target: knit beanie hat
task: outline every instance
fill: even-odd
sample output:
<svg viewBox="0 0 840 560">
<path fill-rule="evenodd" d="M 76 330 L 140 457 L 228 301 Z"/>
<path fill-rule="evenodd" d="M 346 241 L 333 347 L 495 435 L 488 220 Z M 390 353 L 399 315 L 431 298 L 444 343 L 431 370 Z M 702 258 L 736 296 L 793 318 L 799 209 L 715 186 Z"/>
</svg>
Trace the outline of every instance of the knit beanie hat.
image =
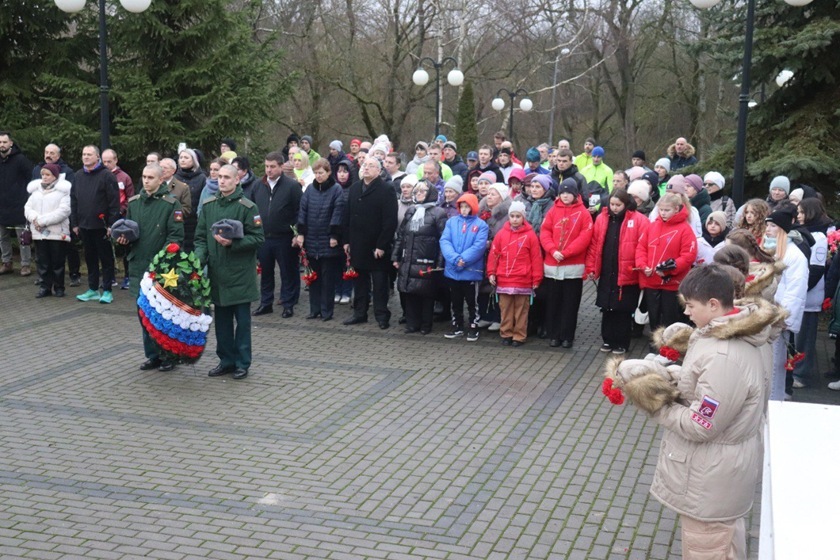
<svg viewBox="0 0 840 560">
<path fill-rule="evenodd" d="M 646 180 L 638 179 L 640 180 L 635 180 L 628 186 L 627 190 L 628 194 L 640 198 L 643 202 L 647 202 L 650 198 L 651 187 Z"/>
<path fill-rule="evenodd" d="M 333 149 L 338 151 L 342 151 L 343 145 L 343 143 L 339 140 L 333 140 L 329 145 L 330 149 Z"/>
<path fill-rule="evenodd" d="M 630 159 L 635 158 L 639 158 L 645 161 L 646 161 L 646 156 L 644 151 L 642 150 L 638 150 L 634 151 Z"/>
<path fill-rule="evenodd" d="M 491 184 L 496 182 L 496 176 L 494 172 L 487 171 L 483 173 L 479 176 L 478 183 L 485 182 L 491 183 Z"/>
<path fill-rule="evenodd" d="M 444 143 L 444 145 L 447 141 L 447 137 L 444 135 L 440 134 L 435 137 L 435 142 L 437 142 L 439 141 Z"/>
<path fill-rule="evenodd" d="M 667 191 L 682 194 L 686 194 L 686 180 L 684 176 L 680 174 L 677 174 L 670 178 L 667 185 Z"/>
<path fill-rule="evenodd" d="M 42 170 L 46 169 L 48 171 L 57 179 L 60 177 L 61 169 L 57 164 L 53 163 L 48 163 L 42 166 Z"/>
<path fill-rule="evenodd" d="M 447 148 L 448 147 L 457 152 L 457 146 L 455 142 L 450 140 L 445 142 L 443 148 Z"/>
<path fill-rule="evenodd" d="M 644 176 L 646 172 L 644 168 L 639 166 L 635 166 L 631 168 L 627 171 L 628 177 L 631 182 L 640 179 Z"/>
<path fill-rule="evenodd" d="M 509 198 L 509 188 L 502 183 L 495 183 L 488 187 L 492 190 L 496 190 L 500 196 L 502 200 Z"/>
<path fill-rule="evenodd" d="M 771 191 L 774 189 L 780 189 L 784 191 L 788 196 L 790 192 L 790 180 L 785 176 L 777 176 L 772 179 L 769 189 Z"/>
<path fill-rule="evenodd" d="M 387 144 L 383 142 L 381 142 L 373 145 L 370 151 L 371 154 L 377 151 L 379 151 L 386 155 L 389 153 L 389 149 Z"/>
<path fill-rule="evenodd" d="M 313 138 L 309 135 L 305 135 L 301 136 L 301 142 L 306 141 L 311 145 L 309 146 L 311 146 L 313 142 Z"/>
<path fill-rule="evenodd" d="M 526 153 L 526 162 L 539 162 L 541 157 L 538 149 L 533 147 L 528 149 Z"/>
<path fill-rule="evenodd" d="M 224 159 L 229 163 L 233 161 L 236 157 L 238 157 L 237 153 L 234 151 L 228 151 L 221 154 L 220 158 Z"/>
<path fill-rule="evenodd" d="M 765 220 L 765 222 L 773 223 L 782 229 L 787 233 L 789 233 L 793 226 L 794 214 L 788 209 L 784 209 L 780 210 L 777 210 L 771 213 Z"/>
<path fill-rule="evenodd" d="M 350 142 L 350 146 L 357 145 L 361 146 L 361 140 L 357 138 L 353 138 Z"/>
<path fill-rule="evenodd" d="M 706 174 L 704 178 L 704 182 L 711 182 L 716 184 L 721 189 L 723 189 L 725 185 L 725 179 L 721 173 L 715 171 L 711 171 Z"/>
<path fill-rule="evenodd" d="M 542 174 L 536 174 L 532 179 L 531 183 L 536 182 L 541 185 L 546 192 L 550 190 L 551 186 L 551 180 L 548 175 Z"/>
<path fill-rule="evenodd" d="M 508 216 L 514 212 L 518 212 L 524 216 L 526 215 L 526 207 L 524 203 L 520 201 L 513 201 L 510 206 L 508 212 Z"/>
<path fill-rule="evenodd" d="M 671 163 L 669 159 L 667 158 L 659 158 L 661 159 L 657 160 L 654 167 L 659 166 L 664 168 L 668 174 L 669 172 L 670 174 Z"/>
<path fill-rule="evenodd" d="M 228 146 L 231 150 L 236 150 L 237 146 L 237 144 L 234 139 L 230 138 L 222 138 L 220 144 L 224 144 Z"/>
<path fill-rule="evenodd" d="M 699 192 L 704 189 L 703 180 L 699 175 L 694 174 L 690 174 L 685 177 L 686 183 L 691 185 L 695 190 L 695 191 Z"/>
<path fill-rule="evenodd" d="M 463 188 L 463 180 L 460 175 L 455 174 L 444 184 L 444 190 L 449 189 L 456 191 L 459 195 L 462 194 Z"/>
<path fill-rule="evenodd" d="M 419 180 L 416 174 L 409 174 L 404 177 L 400 183 L 400 185 L 404 185 L 413 186 L 417 184 Z"/>
<path fill-rule="evenodd" d="M 804 190 L 801 188 L 796 188 L 791 191 L 788 197 L 791 201 L 795 201 L 797 203 L 802 201 L 804 196 Z"/>
<path fill-rule="evenodd" d="M 471 215 L 475 215 L 478 214 L 479 205 L 477 197 L 471 193 L 465 193 L 460 196 L 457 200 L 457 204 L 460 209 L 460 203 L 465 203 L 469 205 L 471 209 Z"/>
<path fill-rule="evenodd" d="M 558 188 L 558 195 L 565 193 L 570 193 L 577 197 L 579 193 L 577 182 L 573 178 L 568 178 L 563 180 L 560 184 Z"/>
<path fill-rule="evenodd" d="M 592 151 L 591 155 L 594 157 L 600 157 L 604 158 L 605 152 L 604 148 L 600 146 L 596 146 Z"/>
<path fill-rule="evenodd" d="M 657 188 L 660 183 L 659 175 L 654 171 L 650 171 L 645 173 L 641 178 L 649 183 L 652 188 Z"/>
<path fill-rule="evenodd" d="M 707 217 L 706 221 L 707 225 L 711 220 L 715 222 L 720 226 L 721 230 L 725 230 L 727 226 L 727 222 L 726 215 L 723 211 L 714 211 Z"/>
<path fill-rule="evenodd" d="M 428 151 L 428 145 L 426 142 L 422 141 L 418 141 L 415 145 L 415 151 L 418 147 L 426 151 Z"/>
</svg>

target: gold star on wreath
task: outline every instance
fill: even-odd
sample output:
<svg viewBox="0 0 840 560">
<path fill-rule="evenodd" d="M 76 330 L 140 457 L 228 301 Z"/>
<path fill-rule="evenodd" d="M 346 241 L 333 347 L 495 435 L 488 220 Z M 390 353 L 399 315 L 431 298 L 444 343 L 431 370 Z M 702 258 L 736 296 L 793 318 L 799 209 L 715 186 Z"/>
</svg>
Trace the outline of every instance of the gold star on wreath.
<svg viewBox="0 0 840 560">
<path fill-rule="evenodd" d="M 173 287 L 177 287 L 178 273 L 174 271 L 174 268 L 167 273 L 161 274 L 161 277 L 164 278 L 164 282 L 163 286 L 164 288 Z"/>
</svg>

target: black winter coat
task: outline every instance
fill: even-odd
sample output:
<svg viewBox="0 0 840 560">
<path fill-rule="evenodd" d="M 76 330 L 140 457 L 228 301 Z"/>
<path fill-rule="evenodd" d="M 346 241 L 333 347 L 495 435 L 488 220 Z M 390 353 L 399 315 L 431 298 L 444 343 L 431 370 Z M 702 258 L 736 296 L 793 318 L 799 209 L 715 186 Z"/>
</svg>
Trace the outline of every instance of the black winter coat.
<svg viewBox="0 0 840 560">
<path fill-rule="evenodd" d="M 331 177 L 322 185 L 315 180 L 302 196 L 297 221 L 298 232 L 304 236 L 304 247 L 309 257 L 314 258 L 339 257 L 343 255 L 342 242 L 342 225 L 346 200 L 342 189 Z M 336 247 L 330 247 L 330 239 L 335 239 L 338 243 Z"/>
<path fill-rule="evenodd" d="M 394 189 L 377 176 L 365 189 L 364 179 L 357 181 L 347 190 L 347 203 L 344 214 L 344 227 L 346 234 L 346 241 L 350 246 L 350 256 L 353 267 L 359 270 L 386 270 L 392 266 L 389 259 L 397 226 L 397 200 Z M 377 259 L 373 256 L 376 249 L 384 250 L 384 257 Z"/>
<path fill-rule="evenodd" d="M 301 200 L 303 194 L 301 185 L 289 177 L 281 175 L 272 192 L 266 181 L 255 181 L 250 197 L 258 206 L 261 219 L 266 239 L 288 236 L 290 239 L 293 234 L 291 227 L 297 223 Z"/>
<path fill-rule="evenodd" d="M 15 144 L 13 145 L 5 158 L 0 157 L 0 226 L 23 226 L 26 222 L 24 214 L 24 207 L 29 197 L 27 186 L 30 181 L 30 175 L 32 168 L 31 163 Z"/>
<path fill-rule="evenodd" d="M 455 174 L 460 175 L 464 182 L 466 183 L 467 178 L 467 174 L 469 170 L 467 165 L 461 158 L 457 153 L 453 160 L 449 161 L 444 161 L 450 168 L 454 176 Z"/>
<path fill-rule="evenodd" d="M 640 287 L 636 285 L 618 286 L 619 271 L 619 260 L 618 256 L 620 243 L 619 241 L 621 229 L 626 213 L 622 211 L 618 216 L 608 213 L 609 217 L 602 254 L 601 273 L 597 288 L 596 305 L 603 310 L 633 312 L 638 305 L 640 293 Z"/>
<path fill-rule="evenodd" d="M 426 273 L 422 271 L 443 267 L 443 259 L 440 249 L 440 238 L 445 228 L 448 214 L 441 208 L 433 206 L 426 209 L 423 223 L 416 232 L 410 230 L 410 223 L 418 207 L 409 208 L 400 227 L 391 260 L 399 263 L 397 282 L 397 288 L 400 292 L 427 297 L 435 297 L 437 289 L 437 279 L 441 276 L 441 272 Z"/>
<path fill-rule="evenodd" d="M 111 226 L 120 217 L 119 194 L 118 182 L 114 174 L 100 163 L 91 172 L 83 168 L 76 172 L 76 178 L 71 190 L 71 226 L 83 229 L 104 229 Z M 103 214 L 103 218 L 98 217 Z"/>
<path fill-rule="evenodd" d="M 191 169 L 189 170 L 179 169 L 176 173 L 174 177 L 188 186 L 190 191 L 191 211 L 186 213 L 184 217 L 184 244 L 187 249 L 194 248 L 194 239 L 198 216 L 198 210 L 201 193 L 206 182 L 206 176 L 201 170 Z"/>
</svg>

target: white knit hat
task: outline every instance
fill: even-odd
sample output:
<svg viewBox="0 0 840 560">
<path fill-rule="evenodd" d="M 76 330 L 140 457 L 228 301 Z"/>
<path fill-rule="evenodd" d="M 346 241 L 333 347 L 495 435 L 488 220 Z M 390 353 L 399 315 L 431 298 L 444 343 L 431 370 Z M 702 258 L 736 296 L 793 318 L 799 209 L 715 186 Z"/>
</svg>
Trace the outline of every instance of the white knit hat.
<svg viewBox="0 0 840 560">
<path fill-rule="evenodd" d="M 651 188 L 649 184 L 646 180 L 639 179 L 632 182 L 627 189 L 628 194 L 635 196 L 642 200 L 643 202 L 647 202 L 650 198 L 650 194 Z"/>
<path fill-rule="evenodd" d="M 503 200 L 509 198 L 509 188 L 502 183 L 493 183 L 489 188 L 497 191 Z"/>
<path fill-rule="evenodd" d="M 524 216 L 525 216 L 526 212 L 526 207 L 524 203 L 520 201 L 513 201 L 510 206 L 508 211 L 508 215 L 514 212 L 518 212 Z"/>
</svg>

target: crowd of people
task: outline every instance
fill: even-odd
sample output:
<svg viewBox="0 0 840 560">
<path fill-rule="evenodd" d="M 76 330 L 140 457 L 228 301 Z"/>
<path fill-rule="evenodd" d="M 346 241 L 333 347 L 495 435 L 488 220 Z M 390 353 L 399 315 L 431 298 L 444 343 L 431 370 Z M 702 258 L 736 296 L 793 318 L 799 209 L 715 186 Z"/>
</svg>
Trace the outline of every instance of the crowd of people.
<svg viewBox="0 0 840 560">
<path fill-rule="evenodd" d="M 720 172 L 681 174 L 682 168 L 701 169 L 692 144 L 680 137 L 650 166 L 643 150 L 632 153 L 625 165 L 608 166 L 604 148 L 588 137 L 576 156 L 567 140 L 528 148 L 521 159 L 502 132 L 462 157 L 456 143 L 440 135 L 431 142 L 418 141 L 410 158 L 396 151 L 386 135 L 369 142 L 353 138 L 346 153 L 340 139 L 330 142 L 324 158 L 314 150 L 312 137 L 291 134 L 282 148 L 263 156 L 264 175 L 258 178 L 248 157 L 237 153 L 235 139 L 222 139 L 216 158 L 207 161 L 200 151 L 181 145 L 175 160 L 151 152 L 145 162 L 160 170 L 160 192 L 178 203 L 172 218 L 182 225 L 184 249 L 196 249 L 201 217 L 209 202 L 220 198 L 220 172 L 230 165 L 239 199 L 255 207 L 263 239 L 253 247 L 260 273 L 256 316 L 268 315 L 279 304 L 283 318 L 293 317 L 301 293 L 301 257 L 309 300 L 308 319 L 332 320 L 336 305 L 353 304 L 345 325 L 367 322 L 370 305 L 381 329 L 391 327 L 390 292 L 395 288 L 400 298 L 400 319 L 406 333 L 431 334 L 435 321 L 446 321 L 445 338 L 477 341 L 483 329 L 498 334 L 502 344 L 519 347 L 530 338 L 546 339 L 549 347 L 573 347 L 584 281 L 597 283 L 596 304 L 602 312 L 601 351 L 622 355 L 647 322 L 652 332 L 681 320 L 683 312 L 677 289 L 690 269 L 723 259 L 744 271 L 748 293 L 774 300 L 788 311 L 787 332 L 776 346 L 777 367 L 801 352 L 791 376 L 778 375 L 773 398 L 782 398 L 815 379 L 817 323 L 827 297 L 832 299 L 840 276 L 840 266 L 827 270 L 828 236 L 834 229 L 817 191 L 779 176 L 770 181 L 767 199 L 751 199 L 737 209 Z M 0 274 L 12 273 L 11 231 L 34 240 L 40 297 L 65 295 L 65 261 L 71 287 L 81 284 L 79 245 L 87 266 L 87 290 L 75 297 L 82 301 L 112 302 L 114 288 L 130 289 L 140 278 L 131 272 L 132 244 L 112 243 L 109 227 L 128 214 L 129 202 L 144 194 L 120 167 L 116 151 L 87 145 L 81 153 L 83 168 L 74 173 L 55 144 L 46 145 L 43 162 L 32 166 L 7 132 L 0 133 Z M 31 245 L 20 243 L 20 275 L 31 275 Z M 115 254 L 123 259 L 124 278 L 118 283 Z M 747 264 L 740 262 L 731 246 L 746 250 Z M 251 324 L 241 309 L 235 315 L 244 326 Z M 280 290 L 276 295 L 274 267 L 279 268 Z"/>
</svg>

